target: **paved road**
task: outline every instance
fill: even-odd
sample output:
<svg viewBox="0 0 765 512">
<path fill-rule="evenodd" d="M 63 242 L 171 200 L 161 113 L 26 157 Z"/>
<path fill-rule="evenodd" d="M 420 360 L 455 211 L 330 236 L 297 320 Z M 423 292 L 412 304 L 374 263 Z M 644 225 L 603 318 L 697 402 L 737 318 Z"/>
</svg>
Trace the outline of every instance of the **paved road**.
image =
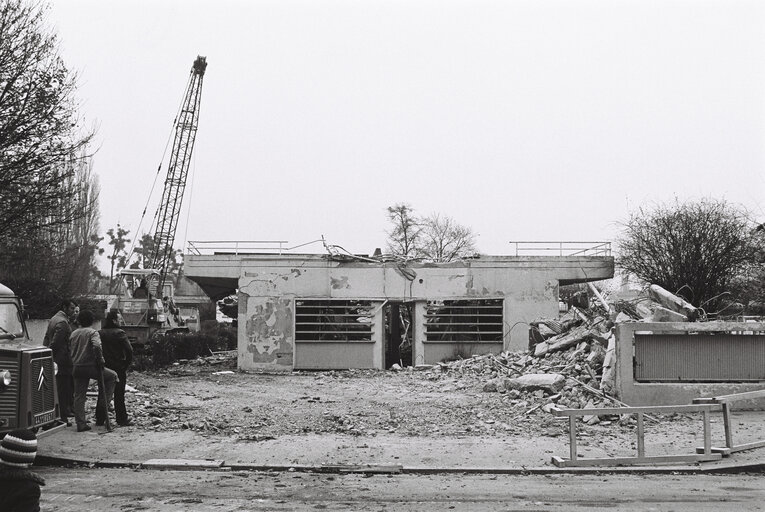
<svg viewBox="0 0 765 512">
<path fill-rule="evenodd" d="M 124 511 L 303 511 L 330 510 L 370 512 L 387 511 L 435 512 L 448 510 L 465 511 L 529 512 L 609 509 L 629 511 L 765 511 L 765 479 L 762 474 L 715 475 L 577 475 L 565 474 L 526 476 L 492 475 L 340 475 L 291 472 L 197 471 L 160 471 L 156 470 L 40 468 L 39 473 L 48 481 L 43 490 L 43 511 L 80 512 L 113 510 Z"/>
</svg>

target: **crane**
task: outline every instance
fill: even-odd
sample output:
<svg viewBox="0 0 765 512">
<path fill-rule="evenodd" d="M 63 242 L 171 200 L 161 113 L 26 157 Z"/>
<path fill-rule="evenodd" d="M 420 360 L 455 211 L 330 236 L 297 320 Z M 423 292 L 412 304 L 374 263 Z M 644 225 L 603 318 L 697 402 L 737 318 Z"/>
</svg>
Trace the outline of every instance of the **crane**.
<svg viewBox="0 0 765 512">
<path fill-rule="evenodd" d="M 153 239 L 154 245 L 150 261 L 150 268 L 158 270 L 159 274 L 156 291 L 161 292 L 168 273 L 170 260 L 174 251 L 173 246 L 194 145 L 198 124 L 203 77 L 207 66 L 206 57 L 198 56 L 194 62 L 180 111 L 175 121 L 175 134 L 162 196 L 156 215 L 156 227 Z"/>
<path fill-rule="evenodd" d="M 119 286 L 123 293 L 118 293 L 116 303 L 111 307 L 121 314 L 123 321 L 122 326 L 134 348 L 145 348 L 152 336 L 189 329 L 178 315 L 173 300 L 172 285 L 169 293 L 165 293 L 165 285 L 170 269 L 171 260 L 174 256 L 174 241 L 198 126 L 202 84 L 207 65 L 206 57 L 198 56 L 192 66 L 188 82 L 179 112 L 174 121 L 174 136 L 162 197 L 155 215 L 156 226 L 153 236 L 153 246 L 147 261 L 149 267 L 142 269 L 123 269 L 120 273 L 121 279 L 130 278 L 134 283 L 140 279 L 142 286 L 133 290 L 132 295 L 126 287 Z M 167 305 L 161 299 L 166 296 L 168 300 Z M 162 167 L 161 162 L 157 172 L 158 177 Z M 148 290 L 142 287 L 144 283 L 148 284 Z M 143 294 L 137 293 L 140 288 Z"/>
</svg>

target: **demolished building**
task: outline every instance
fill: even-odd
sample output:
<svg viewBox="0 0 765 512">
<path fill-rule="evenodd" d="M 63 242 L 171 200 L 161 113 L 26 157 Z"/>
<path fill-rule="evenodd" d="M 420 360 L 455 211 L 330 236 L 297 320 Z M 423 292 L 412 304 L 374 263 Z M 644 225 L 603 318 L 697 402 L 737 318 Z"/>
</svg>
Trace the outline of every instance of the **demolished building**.
<svg viewBox="0 0 765 512">
<path fill-rule="evenodd" d="M 388 368 L 397 363 L 417 365 L 480 354 L 525 350 L 528 346 L 530 323 L 536 318 L 557 316 L 559 309 L 559 286 L 608 279 L 614 275 L 614 261 L 609 251 L 599 250 L 597 254 L 560 254 L 553 256 L 482 256 L 445 263 L 417 263 L 338 254 L 258 254 L 211 248 L 193 252 L 185 257 L 185 275 L 200 285 L 211 298 L 218 299 L 238 291 L 238 368 L 246 370 Z"/>
</svg>

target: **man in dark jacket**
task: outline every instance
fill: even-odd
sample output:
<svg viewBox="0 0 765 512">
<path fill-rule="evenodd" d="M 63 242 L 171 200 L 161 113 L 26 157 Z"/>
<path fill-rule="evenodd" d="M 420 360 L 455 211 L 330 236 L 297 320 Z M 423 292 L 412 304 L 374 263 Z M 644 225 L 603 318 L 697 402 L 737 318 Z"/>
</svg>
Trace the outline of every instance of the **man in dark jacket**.
<svg viewBox="0 0 765 512">
<path fill-rule="evenodd" d="M 105 420 L 105 407 L 112 399 L 117 376 L 115 372 L 104 367 L 105 363 L 103 356 L 102 346 L 99 333 L 91 327 L 95 319 L 93 313 L 88 310 L 82 310 L 78 316 L 78 323 L 82 326 L 71 333 L 70 340 L 70 351 L 72 358 L 75 395 L 74 400 L 74 413 L 78 432 L 92 430 L 86 420 L 85 410 L 86 394 L 90 378 L 100 381 L 102 374 L 106 390 L 101 390 L 99 384 L 99 395 L 97 407 L 97 425 L 99 418 L 99 414 L 103 415 L 101 419 Z"/>
<path fill-rule="evenodd" d="M 40 512 L 39 502 L 41 494 L 40 487 L 45 485 L 45 480 L 28 469 L 36 458 L 37 442 L 35 434 L 28 430 L 17 430 L 7 433 L 0 443 L 0 509 L 4 512 Z"/>
<path fill-rule="evenodd" d="M 69 424 L 68 417 L 73 416 L 72 408 L 73 402 L 73 389 L 72 362 L 69 347 L 69 339 L 72 331 L 71 324 L 78 306 L 73 300 L 67 299 L 62 302 L 60 309 L 50 320 L 43 341 L 43 345 L 51 349 L 53 359 L 57 366 L 56 383 L 59 402 L 61 420 Z"/>
<path fill-rule="evenodd" d="M 99 332 L 106 367 L 116 372 L 118 379 L 114 392 L 114 406 L 117 425 L 128 426 L 133 423 L 128 419 L 125 402 L 126 373 L 132 361 L 133 352 L 125 331 L 120 328 L 121 324 L 119 313 L 111 310 L 107 315 L 102 328 Z M 103 422 L 106 418 L 102 418 L 103 412 L 97 409 L 96 418 L 97 424 Z"/>
</svg>

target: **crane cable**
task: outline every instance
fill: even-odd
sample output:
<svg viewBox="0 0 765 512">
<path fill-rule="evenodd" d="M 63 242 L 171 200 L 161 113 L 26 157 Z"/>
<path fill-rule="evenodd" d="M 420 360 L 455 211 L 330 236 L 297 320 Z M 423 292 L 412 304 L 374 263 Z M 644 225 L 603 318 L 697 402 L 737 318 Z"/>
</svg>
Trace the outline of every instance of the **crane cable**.
<svg viewBox="0 0 765 512">
<path fill-rule="evenodd" d="M 150 202 L 166 156 L 170 142 L 173 138 L 176 128 L 178 118 L 183 107 L 185 96 L 185 91 L 187 91 L 193 78 L 193 69 L 184 91 L 184 95 L 176 112 L 167 141 L 159 164 L 148 196 L 136 231 L 136 235 L 140 235 L 140 230 L 146 215 L 147 210 Z M 126 261 L 128 266 L 132 258 L 136 244 L 137 238 L 134 236 Z M 157 216 L 158 211 L 155 211 L 150 229 L 152 229 Z"/>
</svg>

